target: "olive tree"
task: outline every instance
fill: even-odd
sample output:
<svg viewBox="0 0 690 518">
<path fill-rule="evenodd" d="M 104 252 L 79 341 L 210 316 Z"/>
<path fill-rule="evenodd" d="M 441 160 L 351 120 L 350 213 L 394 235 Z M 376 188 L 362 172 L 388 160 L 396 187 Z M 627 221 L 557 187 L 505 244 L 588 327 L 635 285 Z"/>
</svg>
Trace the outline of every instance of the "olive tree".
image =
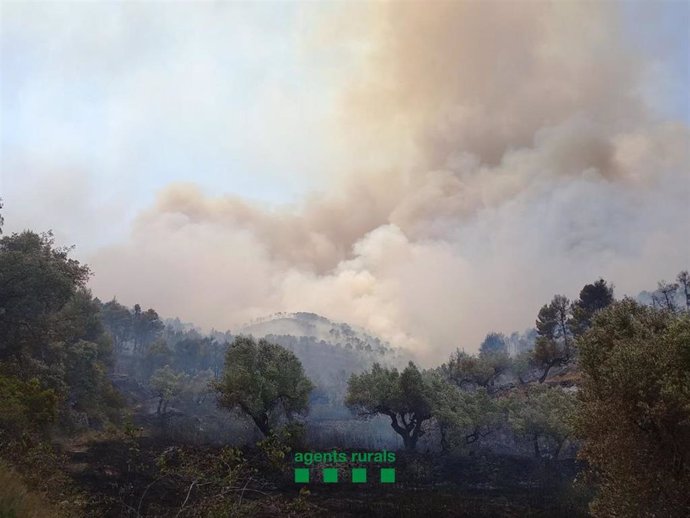
<svg viewBox="0 0 690 518">
<path fill-rule="evenodd" d="M 432 390 L 432 414 L 438 427 L 442 451 L 446 452 L 454 447 L 472 444 L 485 437 L 495 430 L 501 419 L 501 412 L 496 400 L 489 395 L 486 389 L 480 387 L 475 390 L 463 390 L 451 383 L 439 372 L 428 372 L 427 377 Z"/>
<path fill-rule="evenodd" d="M 496 351 L 482 351 L 479 355 L 473 356 L 459 350 L 452 354 L 448 362 L 442 368 L 446 374 L 447 378 L 461 388 L 465 388 L 482 387 L 490 391 L 494 390 L 494 384 L 501 374 L 507 371 L 511 365 L 511 360 L 505 349 Z"/>
<path fill-rule="evenodd" d="M 535 457 L 540 458 L 543 453 L 540 443 L 547 447 L 552 458 L 557 459 L 560 452 L 566 441 L 573 436 L 573 418 L 576 402 L 575 396 L 558 387 L 550 387 L 542 385 L 531 385 L 527 390 L 514 393 L 503 402 L 507 411 L 509 424 L 516 433 L 532 440 Z"/>
<path fill-rule="evenodd" d="M 415 450 L 418 439 L 426 433 L 422 425 L 432 417 L 433 394 L 429 383 L 414 364 L 410 362 L 406 368 L 401 372 L 394 368 L 390 369 L 375 363 L 370 371 L 351 375 L 348 384 L 348 391 L 345 402 L 347 406 L 364 419 L 377 415 L 384 415 L 390 417 L 392 429 L 400 435 L 407 450 L 411 451 Z"/>
<path fill-rule="evenodd" d="M 289 419 L 308 410 L 308 397 L 314 387 L 310 380 L 306 377 L 301 363 L 294 353 L 281 346 L 262 339 L 257 342 L 251 337 L 239 336 L 229 347 L 226 354 L 224 371 L 220 380 L 214 383 L 220 406 L 230 409 L 238 408 L 251 418 L 263 435 L 269 436 L 276 420 L 282 417 Z"/>
</svg>

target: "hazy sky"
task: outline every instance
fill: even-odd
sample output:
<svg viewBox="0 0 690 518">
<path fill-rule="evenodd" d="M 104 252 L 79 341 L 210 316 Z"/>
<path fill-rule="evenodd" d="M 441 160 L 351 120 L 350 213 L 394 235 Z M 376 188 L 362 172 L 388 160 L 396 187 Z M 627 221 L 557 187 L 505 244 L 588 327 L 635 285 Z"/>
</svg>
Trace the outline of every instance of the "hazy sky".
<svg viewBox="0 0 690 518">
<path fill-rule="evenodd" d="M 619 294 L 640 291 L 690 265 L 688 242 L 690 175 L 688 156 L 690 8 L 689 2 L 394 2 L 390 3 L 278 2 L 3 2 L 1 6 L 1 118 L 0 195 L 5 203 L 5 231 L 54 229 L 60 243 L 77 245 L 76 256 L 92 264 L 94 294 L 132 304 L 138 302 L 208 327 L 231 328 L 250 318 L 277 311 L 311 311 L 366 327 L 391 341 L 441 357 L 459 345 L 472 351 L 487 331 L 523 329 L 532 324 L 538 307 L 558 291 L 574 297 L 581 286 L 602 275 L 616 284 Z"/>
</svg>

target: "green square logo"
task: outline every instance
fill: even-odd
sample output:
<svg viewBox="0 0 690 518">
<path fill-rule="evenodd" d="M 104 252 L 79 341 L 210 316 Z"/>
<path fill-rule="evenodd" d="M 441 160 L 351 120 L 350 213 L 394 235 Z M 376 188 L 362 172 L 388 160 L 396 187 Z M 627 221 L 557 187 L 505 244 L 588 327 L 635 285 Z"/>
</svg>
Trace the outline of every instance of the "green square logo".
<svg viewBox="0 0 690 518">
<path fill-rule="evenodd" d="M 300 484 L 309 483 L 310 475 L 308 468 L 294 468 L 294 482 Z"/>
<path fill-rule="evenodd" d="M 367 469 L 365 468 L 353 468 L 352 471 L 352 482 L 355 483 L 366 483 L 367 479 Z"/>
<path fill-rule="evenodd" d="M 382 468 L 380 471 L 380 477 L 381 483 L 395 483 L 395 469 L 393 468 Z"/>
<path fill-rule="evenodd" d="M 338 479 L 338 472 L 337 468 L 324 468 L 323 471 L 323 482 L 326 483 L 337 483 Z"/>
</svg>

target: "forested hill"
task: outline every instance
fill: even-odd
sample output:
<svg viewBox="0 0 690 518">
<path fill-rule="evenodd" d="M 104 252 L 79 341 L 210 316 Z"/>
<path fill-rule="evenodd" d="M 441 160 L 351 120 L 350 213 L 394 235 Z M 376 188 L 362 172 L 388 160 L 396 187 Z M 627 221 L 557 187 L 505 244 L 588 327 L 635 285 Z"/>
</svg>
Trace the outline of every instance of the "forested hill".
<svg viewBox="0 0 690 518">
<path fill-rule="evenodd" d="M 320 343 L 328 344 L 355 350 L 371 352 L 381 355 L 394 353 L 393 347 L 388 343 L 362 329 L 354 327 L 346 323 L 340 323 L 334 322 L 325 317 L 312 313 L 299 312 L 295 313 L 278 313 L 262 319 L 258 319 L 238 329 L 238 334 L 248 334 L 259 337 L 288 335 L 298 337 L 314 338 Z"/>
<path fill-rule="evenodd" d="M 114 347 L 116 384 L 138 411 L 138 417 L 175 416 L 168 424 L 180 437 L 224 441 L 228 436 L 222 429 L 230 425 L 226 415 L 215 407 L 215 397 L 210 396 L 208 386 L 222 373 L 226 350 L 237 335 L 249 335 L 276 343 L 295 353 L 315 387 L 310 397 L 310 421 L 348 419 L 352 416 L 344 404 L 348 381 L 351 375 L 369 369 L 373 363 L 399 367 L 405 360 L 404 353 L 363 330 L 354 328 L 345 323 L 336 323 L 324 317 L 311 313 L 278 314 L 257 320 L 234 331 L 204 333 L 192 324 L 175 319 L 162 319 L 154 308 L 143 310 L 138 304 L 131 309 L 113 300 L 99 305 L 104 328 L 112 338 Z M 243 435 L 249 440 L 252 436 L 236 431 L 235 435 Z"/>
<path fill-rule="evenodd" d="M 256 338 L 264 338 L 292 350 L 301 360 L 307 373 L 317 380 L 344 371 L 350 373 L 365 369 L 375 362 L 392 365 L 401 365 L 409 359 L 409 352 L 402 349 L 393 347 L 388 343 L 362 329 L 357 328 L 345 323 L 338 323 L 313 313 L 298 312 L 296 313 L 279 313 L 266 318 L 257 320 L 238 329 L 237 334 L 250 335 Z"/>
<path fill-rule="evenodd" d="M 344 323 L 337 323 L 314 313 L 300 312 L 296 313 L 280 313 L 254 321 L 240 328 L 237 334 L 250 335 L 278 344 L 294 352 L 301 362 L 307 375 L 316 385 L 311 397 L 310 420 L 331 419 L 346 419 L 350 417 L 350 413 L 344 404 L 348 380 L 353 373 L 359 373 L 369 368 L 375 363 L 396 367 L 404 365 L 409 359 L 409 352 L 396 348 L 363 330 Z"/>
</svg>

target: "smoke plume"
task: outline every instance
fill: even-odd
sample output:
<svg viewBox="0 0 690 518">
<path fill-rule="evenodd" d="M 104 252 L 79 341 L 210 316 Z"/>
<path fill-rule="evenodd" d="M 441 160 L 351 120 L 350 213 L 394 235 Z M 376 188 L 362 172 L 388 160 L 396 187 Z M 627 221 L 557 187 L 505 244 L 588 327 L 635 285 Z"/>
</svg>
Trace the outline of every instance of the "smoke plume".
<svg viewBox="0 0 690 518">
<path fill-rule="evenodd" d="M 616 4 L 588 2 L 467 2 L 375 3 L 345 7 L 320 18 L 312 43 L 357 48 L 358 58 L 342 81 L 336 116 L 323 128 L 341 137 L 351 151 L 351 162 L 333 164 L 331 187 L 289 206 L 267 207 L 229 194 L 205 195 L 192 184 L 175 184 L 161 192 L 153 207 L 139 215 L 128 241 L 100 250 L 91 260 L 96 275 L 92 284 L 97 295 L 156 307 L 162 314 L 179 316 L 204 326 L 231 329 L 252 318 L 277 311 L 309 311 L 361 326 L 400 346 L 410 347 L 436 362 L 458 346 L 473 352 L 486 332 L 520 330 L 532 325 L 538 308 L 557 292 L 575 297 L 582 285 L 601 276 L 615 283 L 618 295 L 637 292 L 690 265 L 687 235 L 689 180 L 688 128 L 684 123 L 661 119 L 648 105 L 643 95 L 647 64 L 625 40 Z"/>
</svg>

